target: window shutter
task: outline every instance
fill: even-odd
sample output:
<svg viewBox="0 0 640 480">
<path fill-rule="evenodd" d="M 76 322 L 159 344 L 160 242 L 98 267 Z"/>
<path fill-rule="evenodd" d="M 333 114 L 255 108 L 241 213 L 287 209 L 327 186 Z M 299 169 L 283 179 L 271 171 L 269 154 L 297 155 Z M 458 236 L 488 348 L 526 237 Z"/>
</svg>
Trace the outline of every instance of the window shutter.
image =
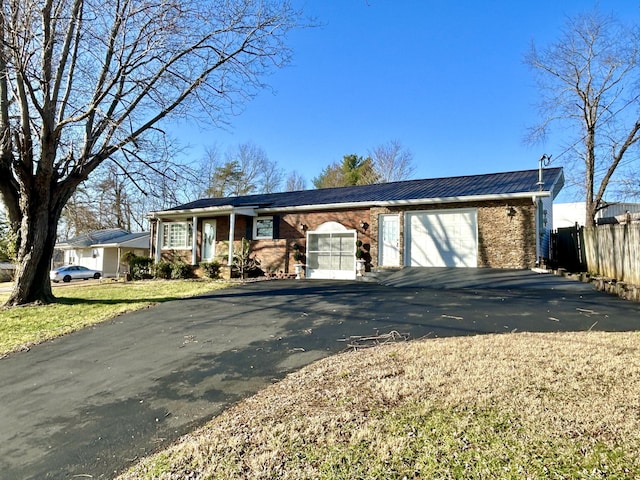
<svg viewBox="0 0 640 480">
<path fill-rule="evenodd" d="M 273 218 L 273 239 L 279 239 L 279 232 L 280 216 L 274 215 Z"/>
<path fill-rule="evenodd" d="M 253 239 L 253 231 L 254 217 L 246 217 L 246 228 L 245 237 L 248 241 Z"/>
</svg>

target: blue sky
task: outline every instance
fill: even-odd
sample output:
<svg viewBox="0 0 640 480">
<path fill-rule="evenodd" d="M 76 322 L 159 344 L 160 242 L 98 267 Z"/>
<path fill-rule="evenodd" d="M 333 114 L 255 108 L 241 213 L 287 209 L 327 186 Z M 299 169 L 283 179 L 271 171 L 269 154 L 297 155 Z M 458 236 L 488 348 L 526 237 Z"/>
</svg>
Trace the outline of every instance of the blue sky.
<svg viewBox="0 0 640 480">
<path fill-rule="evenodd" d="M 535 168 L 542 153 L 558 156 L 557 146 L 551 143 L 532 146 L 524 142 L 527 127 L 536 123 L 536 90 L 532 73 L 522 60 L 533 42 L 540 48 L 556 40 L 567 17 L 594 8 L 595 2 L 580 0 L 538 0 L 531 2 L 508 0 L 293 0 L 309 15 L 317 18 L 325 26 L 295 32 L 289 41 L 294 51 L 293 63 L 267 79 L 273 90 L 265 90 L 247 104 L 241 115 L 232 118 L 228 130 L 189 127 L 180 136 L 191 145 L 186 158 L 193 160 L 202 159 L 206 147 L 215 143 L 222 150 L 249 141 L 259 146 L 286 171 L 297 170 L 306 178 L 308 187 L 324 167 L 348 154 L 367 155 L 369 150 L 390 140 L 397 140 L 414 153 L 415 178 L 443 177 Z M 629 21 L 640 22 L 640 2 L 633 0 L 600 1 L 600 10 L 614 13 Z"/>
</svg>

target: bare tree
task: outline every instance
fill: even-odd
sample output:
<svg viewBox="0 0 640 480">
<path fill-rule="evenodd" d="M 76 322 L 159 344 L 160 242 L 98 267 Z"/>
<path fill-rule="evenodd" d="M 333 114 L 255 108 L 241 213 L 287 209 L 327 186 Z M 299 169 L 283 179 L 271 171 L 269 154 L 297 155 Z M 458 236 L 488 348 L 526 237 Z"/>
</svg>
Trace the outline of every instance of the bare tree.
<svg viewBox="0 0 640 480">
<path fill-rule="evenodd" d="M 267 159 L 263 165 L 263 170 L 260 176 L 261 178 L 260 193 L 271 193 L 281 191 L 284 175 L 283 171 L 276 162 Z"/>
<path fill-rule="evenodd" d="M 391 140 L 372 149 L 369 154 L 373 161 L 373 168 L 377 176 L 377 182 L 382 183 L 405 180 L 411 178 L 415 169 L 413 162 L 413 153 L 407 149 L 397 140 Z"/>
<path fill-rule="evenodd" d="M 138 212 L 135 207 L 138 189 L 132 187 L 131 183 L 126 175 L 118 170 L 117 166 L 111 162 L 106 162 L 96 169 L 92 178 L 82 183 L 76 190 L 65 206 L 58 228 L 59 236 L 61 227 L 65 228 L 63 238 L 106 228 L 119 228 L 131 231 L 136 215 L 144 216 L 144 212 Z"/>
<path fill-rule="evenodd" d="M 117 157 L 126 172 L 138 164 L 159 172 L 162 166 L 143 154 L 149 146 L 162 144 L 167 119 L 192 115 L 208 116 L 213 122 L 223 122 L 241 102 L 261 88 L 264 75 L 287 62 L 291 52 L 284 42 L 289 31 L 299 25 L 300 15 L 285 0 L 32 0 L 2 0 L 0 4 L 0 195 L 7 208 L 11 229 L 18 234 L 16 283 L 7 305 L 55 301 L 48 276 L 60 214 L 73 193 L 105 160 Z"/>
<path fill-rule="evenodd" d="M 80 185 L 76 189 L 74 193 L 65 206 L 61 215 L 58 228 L 58 234 L 61 238 L 68 239 L 83 233 L 87 233 L 91 231 L 100 229 L 105 227 L 100 220 L 100 215 L 96 213 L 94 206 L 93 197 L 90 191 L 84 185 Z"/>
<path fill-rule="evenodd" d="M 304 190 L 306 187 L 306 180 L 298 171 L 294 170 L 289 173 L 286 179 L 285 184 L 285 191 L 289 192 L 294 191 Z"/>
<path fill-rule="evenodd" d="M 640 172 L 629 171 L 625 178 L 620 187 L 620 194 L 626 198 L 635 199 L 640 199 Z"/>
<path fill-rule="evenodd" d="M 605 206 L 605 193 L 625 163 L 637 161 L 635 153 L 640 136 L 640 119 L 637 108 L 640 96 L 639 37 L 637 28 L 627 27 L 615 19 L 594 11 L 568 20 L 559 40 L 541 52 L 533 47 L 525 59 L 536 75 L 541 96 L 540 108 L 542 123 L 532 130 L 531 139 L 535 141 L 544 138 L 553 126 L 558 126 L 567 140 L 565 159 L 575 162 L 578 167 L 567 169 L 568 175 L 577 174 L 576 180 L 584 191 L 586 206 L 586 226 L 594 225 L 596 212 Z"/>
<path fill-rule="evenodd" d="M 248 142 L 229 149 L 226 153 L 224 163 L 220 161 L 217 147 L 207 151 L 207 156 L 201 169 L 208 179 L 204 194 L 213 197 L 237 196 L 255 193 L 270 193 L 279 190 L 282 183 L 283 173 L 276 163 L 270 160 L 262 148 L 252 143 Z"/>
<path fill-rule="evenodd" d="M 227 164 L 233 163 L 237 166 L 238 172 L 237 178 L 232 183 L 232 187 L 227 194 L 236 196 L 249 194 L 257 192 L 259 179 L 264 163 L 268 160 L 266 154 L 263 149 L 251 143 L 244 143 L 228 150 L 226 154 Z"/>
</svg>

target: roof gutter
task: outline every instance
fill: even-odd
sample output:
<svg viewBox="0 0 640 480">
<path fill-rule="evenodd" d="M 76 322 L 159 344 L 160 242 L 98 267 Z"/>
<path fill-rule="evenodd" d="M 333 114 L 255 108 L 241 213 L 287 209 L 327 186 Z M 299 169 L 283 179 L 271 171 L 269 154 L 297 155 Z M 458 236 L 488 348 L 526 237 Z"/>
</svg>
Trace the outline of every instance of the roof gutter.
<svg viewBox="0 0 640 480">
<path fill-rule="evenodd" d="M 122 242 L 118 242 L 98 244 L 94 244 L 89 247 L 96 248 L 103 248 L 118 247 L 122 247 L 133 246 L 133 248 L 136 248 L 136 244 L 140 243 L 141 244 L 148 244 L 149 240 L 148 234 L 146 237 L 140 237 Z M 142 248 L 144 247 L 139 247 Z"/>
<path fill-rule="evenodd" d="M 182 218 L 192 216 L 202 216 L 210 214 L 221 215 L 233 213 L 250 216 L 256 216 L 260 214 L 267 213 L 326 210 L 377 207 L 396 207 L 407 206 L 477 202 L 481 201 L 503 201 L 532 198 L 547 197 L 552 195 L 550 191 L 541 191 L 539 192 L 523 192 L 504 194 L 474 195 L 469 196 L 426 198 L 403 200 L 348 202 L 324 204 L 314 204 L 294 206 L 272 207 L 246 206 L 240 207 L 228 206 L 205 207 L 192 209 L 170 210 L 150 212 L 148 218 L 152 219 L 165 218 L 163 219 Z"/>
<path fill-rule="evenodd" d="M 192 209 L 170 210 L 151 212 L 148 214 L 148 218 L 152 219 L 165 218 L 179 218 L 187 216 L 202 216 L 206 214 L 229 214 L 234 213 L 249 216 L 257 216 L 257 206 L 250 206 L 236 207 L 229 205 L 226 206 L 204 207 Z"/>
<path fill-rule="evenodd" d="M 549 191 L 542 191 L 540 192 L 526 192 L 506 194 L 499 194 L 468 196 L 454 197 L 444 197 L 425 199 L 397 200 L 383 201 L 351 202 L 311 205 L 306 205 L 287 207 L 273 207 L 257 208 L 256 212 L 260 214 L 265 213 L 273 213 L 285 211 L 299 211 L 320 210 L 341 209 L 394 206 L 402 206 L 425 205 L 439 204 L 462 203 L 477 201 L 513 200 L 552 196 Z"/>
</svg>

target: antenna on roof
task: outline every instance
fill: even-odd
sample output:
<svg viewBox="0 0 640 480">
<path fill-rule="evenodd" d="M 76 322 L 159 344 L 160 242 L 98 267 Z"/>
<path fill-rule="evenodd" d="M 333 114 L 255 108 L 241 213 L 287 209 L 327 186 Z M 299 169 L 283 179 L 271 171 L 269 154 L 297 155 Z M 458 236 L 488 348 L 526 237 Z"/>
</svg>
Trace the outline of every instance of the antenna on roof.
<svg viewBox="0 0 640 480">
<path fill-rule="evenodd" d="M 551 160 L 552 156 L 545 153 L 540 157 L 539 162 L 538 181 L 536 185 L 538 185 L 539 190 L 542 191 L 544 186 L 543 175 L 543 167 L 544 167 L 548 166 L 551 162 Z"/>
</svg>

